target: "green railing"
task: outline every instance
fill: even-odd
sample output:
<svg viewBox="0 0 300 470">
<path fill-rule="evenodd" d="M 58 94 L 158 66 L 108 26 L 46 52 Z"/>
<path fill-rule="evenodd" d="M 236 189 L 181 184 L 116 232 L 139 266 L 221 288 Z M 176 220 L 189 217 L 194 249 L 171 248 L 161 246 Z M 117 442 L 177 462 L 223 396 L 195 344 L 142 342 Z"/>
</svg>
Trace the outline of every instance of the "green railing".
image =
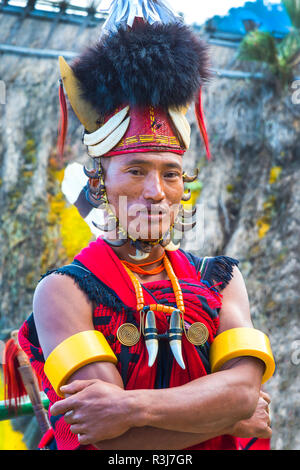
<svg viewBox="0 0 300 470">
<path fill-rule="evenodd" d="M 17 410 L 14 408 L 8 408 L 7 404 L 3 401 L 0 401 L 0 421 L 8 420 L 14 418 L 27 415 L 34 415 L 34 411 L 31 403 L 28 401 L 21 402 L 20 406 Z M 49 405 L 49 401 L 47 398 L 43 398 L 45 399 L 42 399 L 42 403 L 45 409 L 48 409 Z"/>
</svg>

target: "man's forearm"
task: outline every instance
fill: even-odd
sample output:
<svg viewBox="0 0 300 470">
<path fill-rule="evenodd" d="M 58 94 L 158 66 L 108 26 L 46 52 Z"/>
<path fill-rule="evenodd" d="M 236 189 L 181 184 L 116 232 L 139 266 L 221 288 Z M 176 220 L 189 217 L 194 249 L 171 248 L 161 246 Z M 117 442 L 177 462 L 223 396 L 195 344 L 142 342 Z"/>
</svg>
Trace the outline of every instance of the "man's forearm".
<svg viewBox="0 0 300 470">
<path fill-rule="evenodd" d="M 128 391 L 129 404 L 131 416 L 131 427 L 151 427 L 173 431 L 192 433 L 221 435 L 223 429 L 229 429 L 237 422 L 251 416 L 255 410 L 259 395 L 259 375 L 251 374 L 251 368 L 256 371 L 257 365 L 251 358 L 246 358 L 232 369 L 209 375 L 193 381 L 179 387 L 159 390 L 136 390 Z M 250 378 L 255 378 L 252 385 Z"/>
<path fill-rule="evenodd" d="M 114 439 L 104 441 L 94 444 L 94 446 L 101 450 L 152 450 L 182 450 L 213 438 L 221 434 L 228 434 L 229 430 L 225 430 L 219 434 L 214 433 L 206 434 L 189 433 L 172 431 L 148 427 L 144 427 L 142 428 L 132 428 L 122 435 Z"/>
<path fill-rule="evenodd" d="M 64 414 L 68 411 L 75 410 L 65 418 L 66 422 L 71 425 L 71 432 L 80 433 L 80 443 L 85 444 L 117 439 L 130 430 L 136 428 L 153 428 L 164 430 L 205 435 L 204 441 L 208 439 L 207 435 L 217 436 L 223 434 L 223 430 L 232 428 L 237 422 L 248 418 L 253 414 L 258 402 L 263 367 L 257 367 L 257 363 L 250 358 L 245 358 L 229 369 L 205 376 L 180 386 L 167 389 L 143 390 L 123 390 L 119 386 L 96 379 L 87 381 L 77 380 L 66 386 L 61 388 L 62 392 L 71 396 L 55 403 L 50 409 L 53 416 Z M 183 448 L 194 444 L 189 442 L 181 444 Z"/>
</svg>

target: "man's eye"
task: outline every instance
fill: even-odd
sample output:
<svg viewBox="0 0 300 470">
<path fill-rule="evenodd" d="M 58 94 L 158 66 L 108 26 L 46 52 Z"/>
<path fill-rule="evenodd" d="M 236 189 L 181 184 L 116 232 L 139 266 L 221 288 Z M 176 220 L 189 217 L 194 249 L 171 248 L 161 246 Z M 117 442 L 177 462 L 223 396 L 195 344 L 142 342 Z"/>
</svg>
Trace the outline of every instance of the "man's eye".
<svg viewBox="0 0 300 470">
<path fill-rule="evenodd" d="M 180 177 L 180 174 L 177 172 L 169 172 L 165 174 L 165 177 L 170 178 L 175 178 Z"/>
<path fill-rule="evenodd" d="M 130 168 L 129 173 L 133 175 L 138 176 L 142 175 L 142 174 L 141 170 L 137 169 L 131 169 Z"/>
</svg>

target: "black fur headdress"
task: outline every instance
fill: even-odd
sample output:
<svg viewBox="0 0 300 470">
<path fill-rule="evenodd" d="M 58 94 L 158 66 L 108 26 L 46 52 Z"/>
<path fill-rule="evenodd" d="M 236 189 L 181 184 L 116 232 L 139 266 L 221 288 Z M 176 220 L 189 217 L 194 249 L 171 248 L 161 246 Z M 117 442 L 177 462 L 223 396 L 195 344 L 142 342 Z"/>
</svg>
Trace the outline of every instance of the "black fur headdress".
<svg viewBox="0 0 300 470">
<path fill-rule="evenodd" d="M 165 108 L 186 106 L 195 100 L 201 86 L 207 82 L 211 76 L 207 45 L 187 26 L 179 22 L 168 24 L 156 23 L 152 24 L 144 23 L 135 23 L 133 28 L 121 26 L 116 33 L 111 33 L 102 37 L 95 45 L 89 48 L 72 64 L 72 68 L 81 85 L 83 97 L 95 107 L 100 114 L 104 115 L 114 111 L 119 106 L 125 103 L 144 106 L 151 105 Z"/>
</svg>

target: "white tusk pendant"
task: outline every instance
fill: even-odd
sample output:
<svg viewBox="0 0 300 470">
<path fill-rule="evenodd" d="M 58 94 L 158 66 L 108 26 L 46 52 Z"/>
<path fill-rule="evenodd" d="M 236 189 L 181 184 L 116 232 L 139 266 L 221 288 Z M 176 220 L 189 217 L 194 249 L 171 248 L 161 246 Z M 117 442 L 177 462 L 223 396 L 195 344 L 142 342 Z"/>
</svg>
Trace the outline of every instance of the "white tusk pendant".
<svg viewBox="0 0 300 470">
<path fill-rule="evenodd" d="M 185 369 L 184 361 L 182 355 L 182 337 L 181 318 L 179 310 L 174 310 L 171 316 L 170 322 L 169 335 L 169 342 L 171 350 L 176 361 L 181 368 Z"/>
<path fill-rule="evenodd" d="M 129 257 L 137 261 L 140 261 L 145 259 L 149 257 L 150 253 L 146 253 L 137 249 L 136 250 L 136 254 L 134 255 L 128 254 Z"/>
<path fill-rule="evenodd" d="M 153 311 L 149 310 L 146 316 L 144 334 L 145 342 L 148 354 L 148 367 L 152 367 L 156 359 L 158 351 L 158 342 L 156 324 L 155 315 Z"/>
<path fill-rule="evenodd" d="M 177 251 L 180 247 L 180 242 L 176 244 L 174 244 L 172 240 L 168 243 L 169 244 L 165 246 L 165 250 L 170 251 Z"/>
</svg>

